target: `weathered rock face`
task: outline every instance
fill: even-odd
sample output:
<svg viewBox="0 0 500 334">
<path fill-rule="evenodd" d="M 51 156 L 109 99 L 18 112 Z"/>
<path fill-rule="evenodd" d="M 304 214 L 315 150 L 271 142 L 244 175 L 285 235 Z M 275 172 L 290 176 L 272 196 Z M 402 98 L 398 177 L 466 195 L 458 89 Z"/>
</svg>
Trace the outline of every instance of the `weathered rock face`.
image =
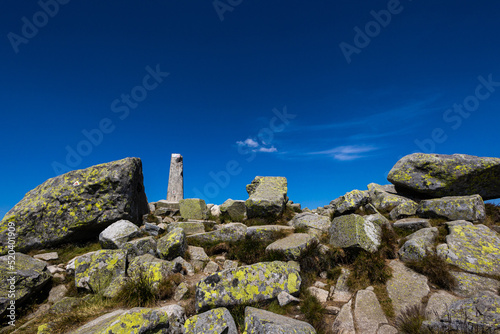
<svg viewBox="0 0 500 334">
<path fill-rule="evenodd" d="M 245 333 L 252 334 L 268 333 L 283 334 L 288 334 L 292 333 L 297 334 L 315 334 L 316 332 L 314 328 L 308 323 L 290 318 L 267 311 L 251 307 L 245 307 Z"/>
<path fill-rule="evenodd" d="M 375 208 L 383 212 L 389 212 L 398 206 L 409 201 L 411 199 L 395 194 L 395 189 L 391 189 L 394 193 L 388 191 L 391 186 L 384 186 L 373 183 L 368 185 L 368 191 L 370 195 L 371 201 Z"/>
<path fill-rule="evenodd" d="M 287 260 L 297 260 L 306 249 L 315 242 L 319 242 L 317 238 L 305 233 L 295 233 L 297 234 L 292 234 L 285 238 L 276 241 L 272 243 L 266 247 L 266 252 L 275 252 L 281 254 L 285 256 Z"/>
<path fill-rule="evenodd" d="M 406 262 L 407 261 L 415 260 L 416 261 L 421 260 L 428 254 L 433 253 L 432 247 L 436 238 L 438 234 L 438 229 L 435 227 L 421 229 L 408 236 L 408 240 L 404 244 L 399 250 L 398 252 L 402 261 Z"/>
<path fill-rule="evenodd" d="M 236 334 L 238 333 L 236 325 L 229 311 L 225 308 L 217 308 L 191 317 L 187 319 L 184 325 L 185 333 L 188 334 L 192 333 L 193 334 L 198 333 L 217 334 L 221 333 L 230 334 Z"/>
<path fill-rule="evenodd" d="M 307 213 L 302 213 L 294 216 L 292 220 L 288 222 L 288 225 L 292 226 L 295 228 L 299 228 L 304 227 L 308 229 L 308 231 L 315 235 L 319 236 L 323 233 L 327 233 L 330 227 L 331 223 L 330 218 L 325 216 L 319 215 L 313 213 L 309 213 L 305 212 Z"/>
<path fill-rule="evenodd" d="M 360 333 L 372 334 L 376 334 L 380 325 L 388 322 L 377 298 L 374 292 L 369 290 L 359 290 L 356 295 L 355 301 L 354 320 L 357 328 Z"/>
<path fill-rule="evenodd" d="M 209 242 L 228 242 L 239 241 L 245 238 L 247 226 L 241 223 L 229 223 L 221 226 L 221 228 L 217 230 L 209 232 L 190 235 L 186 237 L 188 241 Z"/>
<path fill-rule="evenodd" d="M 28 192 L 22 200 L 8 212 L 0 223 L 0 254 L 5 254 L 7 244 L 5 231 L 10 223 L 15 224 L 18 235 L 16 250 L 21 251 L 50 246 L 75 240 L 81 241 L 95 236 L 111 224 L 121 219 L 125 219 L 137 224 L 141 222 L 142 216 L 149 212 L 149 208 L 143 185 L 142 162 L 137 158 L 126 158 L 126 159 L 94 166 L 86 169 L 72 171 L 60 176 L 48 180 L 34 189 Z"/>
<path fill-rule="evenodd" d="M 143 237 L 145 238 L 136 239 L 128 242 L 122 245 L 121 248 L 127 251 L 127 258 L 130 263 L 134 257 L 143 255 L 148 254 L 155 256 L 157 255 L 157 242 L 155 238 L 151 237 Z"/>
<path fill-rule="evenodd" d="M 205 227 L 202 221 L 190 221 L 188 222 L 177 222 L 169 224 L 166 231 L 170 232 L 177 228 L 179 228 L 183 229 L 186 235 L 190 235 L 200 233 L 204 233 L 205 231 Z"/>
<path fill-rule="evenodd" d="M 136 225 L 129 221 L 125 220 L 120 220 L 107 227 L 104 231 L 100 233 L 99 237 L 99 241 L 103 249 L 118 249 L 123 244 L 129 240 L 138 237 L 142 234 L 140 230 Z"/>
<path fill-rule="evenodd" d="M 447 155 L 415 153 L 404 157 L 395 164 L 388 176 L 388 180 L 395 185 L 429 197 L 462 196 L 477 194 L 481 195 L 485 199 L 492 199 L 500 197 L 500 158 L 495 158 L 479 157 L 461 154 Z"/>
<path fill-rule="evenodd" d="M 365 220 L 362 216 L 355 214 L 351 214 L 349 215 L 341 216 L 334 219 L 329 231 L 330 239 L 330 244 L 335 247 L 346 248 L 350 247 L 361 248 L 374 253 L 380 245 L 381 241 L 381 227 Z"/>
<path fill-rule="evenodd" d="M 219 207 L 221 216 L 222 218 L 230 220 L 230 221 L 239 222 L 243 221 L 247 215 L 246 210 L 245 201 L 236 200 L 228 199 Z"/>
<path fill-rule="evenodd" d="M 205 201 L 201 199 L 184 199 L 179 201 L 180 209 L 180 213 L 183 218 L 188 219 L 193 219 L 202 220 L 208 218 L 208 212 Z"/>
<path fill-rule="evenodd" d="M 183 229 L 177 228 L 158 240 L 157 245 L 157 250 L 160 257 L 167 260 L 171 260 L 179 256 L 183 257 L 187 247 L 186 236 Z"/>
<path fill-rule="evenodd" d="M 281 234 L 289 234 L 294 232 L 294 228 L 290 226 L 274 225 L 260 225 L 256 226 L 252 226 L 247 228 L 246 236 L 250 238 L 255 240 L 266 241 L 271 241 Z"/>
<path fill-rule="evenodd" d="M 439 255 L 443 257 L 448 262 L 461 268 L 466 271 L 473 273 L 500 275 L 500 239 L 497 233 L 482 225 L 473 225 L 467 222 L 463 222 L 459 224 L 454 224 L 448 223 L 449 234 L 446 238 L 447 244 L 439 245 L 437 249 Z"/>
<path fill-rule="evenodd" d="M 45 286 L 49 281 L 51 276 L 47 269 L 46 263 L 42 262 L 22 253 L 14 253 L 16 254 L 0 256 L 0 319 L 6 315 L 11 314 L 16 315 L 16 310 L 25 300 Z M 15 301 L 15 307 L 13 312 L 7 309 L 10 305 L 11 301 Z M 15 265 L 12 269 L 8 261 L 13 261 L 15 258 Z M 12 290 L 16 291 L 13 299 L 8 297 L 12 294 Z M 12 272 L 16 272 L 15 276 Z M 11 289 L 11 286 L 16 288 Z"/>
<path fill-rule="evenodd" d="M 493 279 L 480 276 L 464 272 L 456 272 L 452 271 L 451 273 L 457 282 L 457 286 L 453 289 L 453 293 L 459 296 L 464 297 L 472 297 L 478 293 L 484 291 L 489 291 L 495 293 L 499 291 L 500 287 L 500 281 Z"/>
<path fill-rule="evenodd" d="M 298 270 L 287 263 L 278 261 L 273 262 L 265 262 L 222 271 L 214 274 L 200 281 L 196 287 L 196 310 L 202 310 L 213 307 L 236 305 L 268 300 L 276 298 L 280 292 L 284 291 L 293 295 L 300 290 L 301 278 Z"/>
<path fill-rule="evenodd" d="M 394 220 L 405 218 L 411 216 L 416 215 L 418 208 L 418 204 L 412 200 L 408 200 L 408 201 L 401 204 L 394 208 L 390 213 L 390 217 L 393 221 Z"/>
<path fill-rule="evenodd" d="M 354 319 L 352 313 L 352 299 L 341 308 L 341 309 L 332 326 L 332 330 L 336 333 L 349 334 L 356 334 L 354 323 Z"/>
<path fill-rule="evenodd" d="M 414 232 L 421 229 L 431 227 L 431 225 L 428 219 L 420 218 L 404 218 L 406 219 L 401 219 L 394 222 L 393 227 L 396 228 L 406 231 L 412 231 Z"/>
<path fill-rule="evenodd" d="M 126 251 L 122 250 L 100 250 L 95 252 L 77 257 L 75 261 L 75 282 L 77 287 L 87 289 L 94 292 L 103 291 L 110 285 L 113 280 L 125 274 L 126 266 Z"/>
<path fill-rule="evenodd" d="M 141 275 L 145 275 L 145 277 L 150 283 L 155 284 L 167 279 L 171 275 L 176 271 L 175 265 L 173 262 L 162 260 L 148 254 L 134 258 L 134 259 L 130 264 L 127 270 L 128 275 L 133 278 L 137 278 Z"/>
<path fill-rule="evenodd" d="M 247 208 L 247 212 L 248 218 L 273 218 L 279 216 L 284 211 L 287 200 L 287 180 L 283 177 L 265 177 L 257 176 L 246 188 L 250 198 L 246 200 L 245 204 Z"/>
<path fill-rule="evenodd" d="M 420 202 L 417 214 L 421 217 L 431 218 L 434 217 L 444 218 L 450 220 L 465 220 L 475 222 L 480 222 L 484 220 L 486 215 L 484 203 L 482 199 L 479 195 L 473 195 L 471 196 L 445 197 L 441 198 L 426 200 Z"/>
<path fill-rule="evenodd" d="M 370 195 L 368 191 L 353 190 L 338 198 L 330 202 L 330 205 L 334 211 L 335 215 L 341 215 L 350 213 L 354 213 L 357 209 L 364 205 L 368 203 L 370 199 Z"/>
<path fill-rule="evenodd" d="M 429 320 L 436 320 L 440 318 L 449 308 L 451 304 L 459 299 L 459 298 L 445 291 L 441 290 L 432 294 L 428 301 L 425 311 L 427 316 Z"/>
</svg>

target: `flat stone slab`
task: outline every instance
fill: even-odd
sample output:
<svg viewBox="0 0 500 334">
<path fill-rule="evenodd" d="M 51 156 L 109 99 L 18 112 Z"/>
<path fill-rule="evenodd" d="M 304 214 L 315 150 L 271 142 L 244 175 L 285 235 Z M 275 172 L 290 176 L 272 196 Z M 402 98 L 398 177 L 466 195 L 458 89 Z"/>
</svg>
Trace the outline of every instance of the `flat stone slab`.
<svg viewBox="0 0 500 334">
<path fill-rule="evenodd" d="M 473 195 L 469 196 L 465 196 L 445 197 L 420 201 L 417 213 L 419 217 L 430 218 L 444 218 L 450 221 L 457 220 L 465 220 L 473 222 L 480 222 L 484 220 L 486 216 L 484 203 L 482 198 L 478 195 Z"/>
<path fill-rule="evenodd" d="M 348 277 L 349 279 L 350 272 L 347 268 L 342 268 L 342 272 L 337 281 L 334 290 L 333 294 L 331 298 L 334 302 L 341 302 L 345 303 L 349 301 L 352 297 L 352 293 L 349 290 L 347 283 Z"/>
<path fill-rule="evenodd" d="M 397 260 L 392 260 L 389 265 L 392 269 L 392 278 L 387 281 L 387 292 L 392 301 L 393 306 L 396 316 L 402 312 L 407 307 L 421 303 L 422 299 L 429 294 L 430 289 L 427 283 L 428 279 L 423 275 L 417 273 L 409 269 L 401 262 Z"/>
<path fill-rule="evenodd" d="M 195 222 L 190 221 L 186 222 L 178 222 L 172 223 L 168 225 L 167 229 L 168 233 L 177 228 L 179 228 L 183 229 L 186 235 L 191 235 L 201 233 L 205 233 L 205 225 L 201 222 Z"/>
<path fill-rule="evenodd" d="M 222 225 L 218 230 L 209 232 L 196 234 L 191 235 L 187 236 L 187 241 L 208 242 L 232 242 L 239 241 L 244 239 L 247 231 L 247 226 L 241 223 L 230 223 Z"/>
<path fill-rule="evenodd" d="M 356 334 L 353 315 L 352 314 L 352 299 L 344 305 L 343 305 L 332 326 L 333 333 L 352 334 Z"/>
<path fill-rule="evenodd" d="M 299 259 L 301 255 L 307 248 L 309 246 L 313 244 L 313 242 L 318 242 L 317 238 L 310 235 L 306 233 L 295 233 L 297 234 L 292 234 L 285 238 L 276 241 L 272 243 L 266 247 L 266 252 L 275 252 L 281 254 L 285 256 L 287 260 L 295 260 Z"/>
<path fill-rule="evenodd" d="M 374 292 L 369 290 L 360 290 L 356 293 L 354 313 L 354 319 L 356 327 L 359 333 L 370 334 L 376 334 L 380 325 L 388 322 L 379 302 Z"/>
<path fill-rule="evenodd" d="M 329 230 L 330 239 L 329 243 L 335 247 L 346 248 L 350 247 L 361 248 L 370 252 L 376 252 L 381 242 L 381 226 L 365 220 L 362 216 L 355 214 L 351 214 L 338 217 L 334 219 Z"/>
<path fill-rule="evenodd" d="M 469 273 L 463 272 L 456 272 L 452 271 L 451 273 L 457 281 L 457 285 L 453 292 L 459 296 L 464 297 L 471 297 L 483 291 L 488 291 L 493 293 L 497 293 L 500 288 L 500 281 L 493 279 L 480 276 Z"/>
<path fill-rule="evenodd" d="M 251 238 L 251 239 L 263 241 L 271 241 L 275 239 L 277 235 L 284 234 L 288 234 L 293 233 L 295 229 L 291 226 L 275 225 L 261 225 L 257 226 L 252 226 L 247 228 L 246 236 Z"/>
<path fill-rule="evenodd" d="M 262 333 L 285 334 L 293 333 L 298 334 L 315 334 L 316 332 L 314 328 L 309 324 L 303 321 L 296 320 L 285 316 L 276 314 L 271 312 L 251 307 L 245 307 L 245 333 Z"/>
<path fill-rule="evenodd" d="M 239 334 L 233 318 L 230 313 L 226 308 L 217 308 L 206 312 L 193 316 L 186 320 L 184 327 L 186 334 L 192 333 L 221 334 L 223 333 L 228 334 Z"/>
<path fill-rule="evenodd" d="M 301 213 L 294 216 L 287 224 L 296 228 L 306 228 L 312 232 L 316 235 L 320 235 L 323 233 L 327 233 L 329 228 L 331 224 L 330 218 L 328 217 L 312 213 L 304 212 L 306 213 Z"/>
<path fill-rule="evenodd" d="M 59 258 L 57 252 L 51 252 L 49 253 L 37 254 L 32 257 L 39 260 L 48 261 L 52 260 L 56 260 Z"/>
<path fill-rule="evenodd" d="M 422 218 L 404 218 L 406 219 L 401 219 L 394 222 L 393 227 L 398 228 L 402 230 L 415 232 L 421 229 L 431 227 L 431 225 L 428 219 Z"/>
<path fill-rule="evenodd" d="M 431 295 L 429 299 L 425 310 L 426 314 L 428 320 L 436 320 L 442 317 L 445 313 L 450 308 L 451 304 L 459 299 L 459 298 L 443 290 L 439 290 Z"/>
</svg>

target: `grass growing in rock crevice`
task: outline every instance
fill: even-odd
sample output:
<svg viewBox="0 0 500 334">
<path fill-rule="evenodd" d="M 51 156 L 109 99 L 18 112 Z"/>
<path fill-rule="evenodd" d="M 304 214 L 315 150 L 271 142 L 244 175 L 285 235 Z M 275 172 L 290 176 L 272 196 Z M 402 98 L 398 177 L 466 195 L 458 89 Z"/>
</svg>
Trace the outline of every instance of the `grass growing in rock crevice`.
<svg viewBox="0 0 500 334">
<path fill-rule="evenodd" d="M 325 333 L 327 328 L 326 324 L 324 321 L 325 310 L 323 306 L 314 295 L 307 291 L 301 295 L 302 299 L 300 306 L 301 311 L 305 317 L 307 322 L 315 328 L 317 333 L 320 334 Z"/>
<path fill-rule="evenodd" d="M 421 328 L 422 324 L 426 319 L 425 310 L 422 304 L 417 304 L 412 306 L 405 308 L 396 319 L 395 324 L 398 329 L 400 333 L 407 334 L 418 334 L 422 333 Z"/>
<path fill-rule="evenodd" d="M 406 266 L 415 271 L 426 276 L 430 282 L 434 284 L 438 287 L 442 289 L 449 290 L 453 290 L 457 286 L 457 282 L 453 275 L 450 272 L 450 265 L 443 259 L 436 254 L 432 253 L 428 253 L 425 257 L 418 261 L 409 261 L 405 263 Z"/>
</svg>

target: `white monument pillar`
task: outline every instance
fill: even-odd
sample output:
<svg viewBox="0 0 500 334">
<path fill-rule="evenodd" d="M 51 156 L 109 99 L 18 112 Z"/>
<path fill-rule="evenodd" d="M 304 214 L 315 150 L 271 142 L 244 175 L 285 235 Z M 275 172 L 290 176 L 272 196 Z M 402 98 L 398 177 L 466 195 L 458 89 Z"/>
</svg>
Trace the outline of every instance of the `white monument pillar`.
<svg viewBox="0 0 500 334">
<path fill-rule="evenodd" d="M 183 157 L 179 154 L 172 154 L 171 159 L 169 179 L 167 197 L 167 201 L 172 202 L 179 202 L 183 197 Z"/>
</svg>

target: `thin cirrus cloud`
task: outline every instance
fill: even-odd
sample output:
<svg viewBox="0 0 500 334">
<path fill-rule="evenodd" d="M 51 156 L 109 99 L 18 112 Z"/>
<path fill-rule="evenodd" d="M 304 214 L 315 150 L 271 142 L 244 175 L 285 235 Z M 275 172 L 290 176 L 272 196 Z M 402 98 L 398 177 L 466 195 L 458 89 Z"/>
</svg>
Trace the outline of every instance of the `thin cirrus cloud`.
<svg viewBox="0 0 500 334">
<path fill-rule="evenodd" d="M 348 146 L 339 146 L 332 149 L 323 151 L 315 152 L 310 152 L 309 155 L 317 155 L 328 156 L 340 161 L 346 161 L 358 159 L 365 157 L 364 153 L 373 152 L 379 148 L 372 146 L 350 145 Z"/>
<path fill-rule="evenodd" d="M 254 152 L 272 153 L 278 151 L 276 147 L 274 147 L 274 145 L 270 147 L 261 146 L 258 142 L 250 138 L 245 139 L 247 140 L 241 141 L 237 141 L 236 144 L 240 147 L 244 147 L 249 149 Z"/>
</svg>

